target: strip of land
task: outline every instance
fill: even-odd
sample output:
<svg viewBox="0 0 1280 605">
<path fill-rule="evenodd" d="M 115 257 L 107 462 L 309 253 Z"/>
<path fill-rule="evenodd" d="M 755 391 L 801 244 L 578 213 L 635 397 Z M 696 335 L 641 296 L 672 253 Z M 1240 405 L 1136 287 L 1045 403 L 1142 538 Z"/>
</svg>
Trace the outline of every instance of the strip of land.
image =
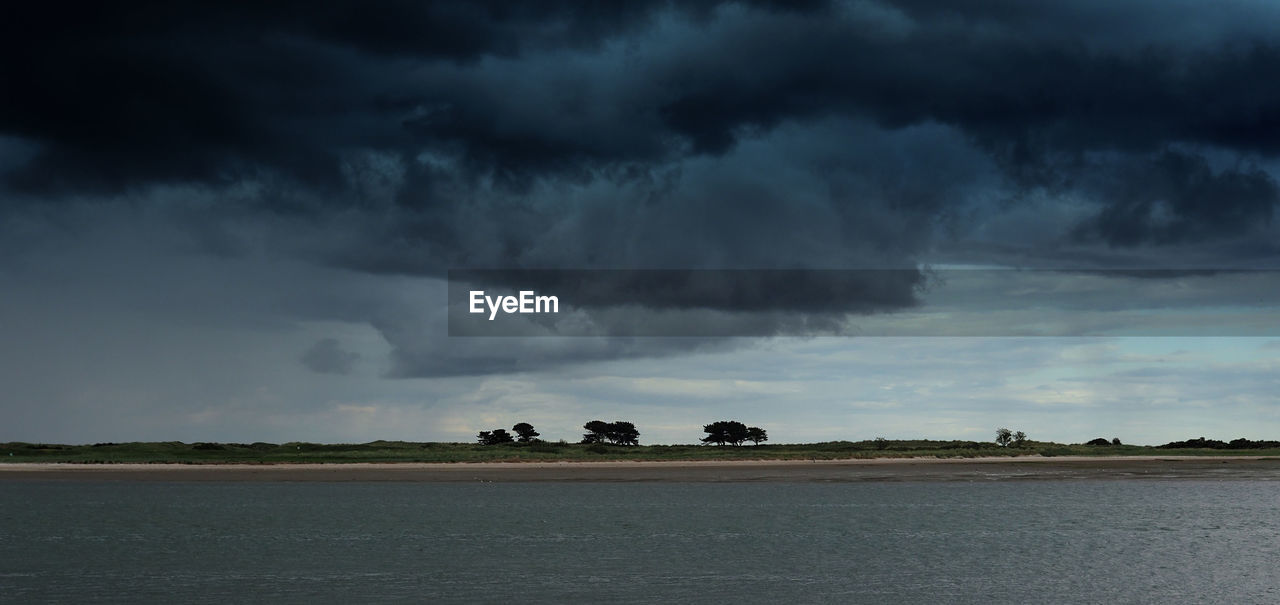
<svg viewBox="0 0 1280 605">
<path fill-rule="evenodd" d="M 1280 456 L 1280 442 L 1236 440 L 1230 442 L 1196 439 L 1156 446 L 1122 444 L 1099 438 L 1088 443 L 1067 444 L 1029 440 L 1002 446 L 994 442 L 885 439 L 740 446 L 716 446 L 685 444 L 661 445 L 626 445 L 537 441 L 499 444 L 385 441 L 333 444 L 302 442 L 276 443 L 156 442 L 98 443 L 77 445 L 16 442 L 0 443 L 0 462 L 23 463 L 150 464 L 255 464 L 416 463 L 663 461 L 834 460 L 897 458 L 953 459 L 1095 456 Z"/>
<path fill-rule="evenodd" d="M 781 482 L 950 481 L 977 482 L 1029 480 L 1143 479 L 1156 480 L 1280 480 L 1280 456 L 1109 456 L 1097 457 L 1075 456 L 1054 457 L 1024 456 L 1018 457 L 948 459 L 926 458 L 894 458 L 823 460 L 650 461 L 478 463 L 214 464 L 106 464 L 32 463 L 0 464 L 0 481 L 121 481 L 274 482 L 432 482 L 455 483 L 484 482 Z"/>
</svg>

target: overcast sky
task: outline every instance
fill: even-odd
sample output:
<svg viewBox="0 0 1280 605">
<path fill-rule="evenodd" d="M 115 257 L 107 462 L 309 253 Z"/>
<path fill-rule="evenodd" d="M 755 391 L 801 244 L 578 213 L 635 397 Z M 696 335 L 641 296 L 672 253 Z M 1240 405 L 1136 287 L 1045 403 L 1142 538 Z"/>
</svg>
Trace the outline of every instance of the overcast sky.
<svg viewBox="0 0 1280 605">
<path fill-rule="evenodd" d="M 634 421 L 644 443 L 694 443 L 707 422 L 731 418 L 768 429 L 773 442 L 874 438 L 990 439 L 1001 425 L 1039 439 L 1078 442 L 1101 436 L 1148 444 L 1192 437 L 1280 439 L 1280 284 L 1266 272 L 1280 269 L 1280 79 L 1280 6 L 1273 2 L 906 0 L 786 3 L 354 2 L 27 4 L 7 8 L 0 37 L 0 441 L 367 441 L 377 439 L 472 441 L 476 432 L 530 421 L 546 438 L 576 440 L 588 419 Z M 814 290 L 753 281 L 754 297 L 707 294 L 673 304 L 669 290 L 607 280 L 593 300 L 526 338 L 449 337 L 446 271 L 472 269 L 875 269 L 885 277 L 813 304 Z M 622 337 L 639 324 L 669 335 L 711 326 L 750 337 L 684 338 Z"/>
</svg>

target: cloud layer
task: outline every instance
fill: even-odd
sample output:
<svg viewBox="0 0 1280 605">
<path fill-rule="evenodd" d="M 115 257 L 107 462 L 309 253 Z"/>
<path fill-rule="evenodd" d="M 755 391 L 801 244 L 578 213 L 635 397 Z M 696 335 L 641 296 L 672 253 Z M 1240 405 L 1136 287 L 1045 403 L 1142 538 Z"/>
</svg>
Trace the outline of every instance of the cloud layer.
<svg viewBox="0 0 1280 605">
<path fill-rule="evenodd" d="M 762 335 L 837 324 L 848 311 L 916 312 L 922 300 L 951 308 L 956 298 L 919 298 L 928 264 L 1076 269 L 1280 269 L 1275 213 L 1280 169 L 1280 38 L 1274 28 L 1280 9 L 1270 2 L 1072 2 L 1049 6 L 1002 0 L 846 2 L 630 2 L 591 7 L 571 2 L 272 3 L 261 7 L 217 3 L 29 3 L 7 9 L 0 36 L 0 281 L 21 295 L 5 303 L 16 317 L 62 308 L 66 325 L 124 324 L 141 308 L 153 313 L 132 332 L 143 343 L 179 325 L 191 327 L 190 359 L 221 359 L 248 345 L 212 336 L 265 329 L 292 334 L 280 357 L 302 380 L 374 375 L 408 378 L 561 371 L 609 360 L 657 360 L 743 350 L 750 342 L 667 339 L 448 340 L 444 278 L 448 269 L 888 269 L 909 274 L 855 291 L 836 310 L 805 307 L 812 297 L 698 300 L 696 287 L 671 299 L 669 291 L 623 282 L 598 300 L 631 302 L 638 314 L 603 305 L 588 318 L 614 334 L 636 321 L 666 321 L 671 330 L 732 318 Z M 36 344 L 3 344 L 8 360 L 34 356 L 57 368 L 66 336 L 23 332 Z M 1259 293 L 1224 276 L 1214 302 L 1257 305 Z M 962 310 L 999 307 L 995 288 L 961 290 Z M 1090 297 L 1097 310 L 1126 295 L 1165 296 L 1168 285 Z M 28 398 L 58 399 L 38 380 Z M 85 350 L 113 351 L 107 337 Z"/>
</svg>

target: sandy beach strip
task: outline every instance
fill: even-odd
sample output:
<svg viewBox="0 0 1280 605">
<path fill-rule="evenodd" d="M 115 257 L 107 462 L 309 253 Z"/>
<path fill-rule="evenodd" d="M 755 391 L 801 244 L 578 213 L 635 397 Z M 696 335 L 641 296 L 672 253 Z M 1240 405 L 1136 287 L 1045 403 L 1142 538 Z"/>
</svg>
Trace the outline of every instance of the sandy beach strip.
<svg viewBox="0 0 1280 605">
<path fill-rule="evenodd" d="M 698 461 L 653 461 L 475 463 L 200 464 L 114 464 L 0 463 L 0 481 L 215 481 L 444 482 L 847 482 L 870 481 L 971 481 L 1118 479 L 1280 480 L 1280 457 L 1229 456 L 1225 457 L 1171 456 L 1149 457 L 1049 457 L 1028 456 L 1015 458 L 907 459 Z"/>
</svg>

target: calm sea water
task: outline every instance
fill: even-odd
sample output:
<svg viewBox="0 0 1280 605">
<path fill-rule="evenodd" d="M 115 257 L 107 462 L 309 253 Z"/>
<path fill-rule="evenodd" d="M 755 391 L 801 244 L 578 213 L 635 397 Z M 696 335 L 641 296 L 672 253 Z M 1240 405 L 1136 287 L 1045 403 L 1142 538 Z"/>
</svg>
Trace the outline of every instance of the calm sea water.
<svg viewBox="0 0 1280 605">
<path fill-rule="evenodd" d="M 150 483 L 0 482 L 0 600 L 8 602 L 160 601 L 167 602 L 599 602 L 1064 603 L 1137 602 L 1280 603 L 1280 481 L 1048 481 L 1007 483 L 703 484 Z"/>
</svg>

